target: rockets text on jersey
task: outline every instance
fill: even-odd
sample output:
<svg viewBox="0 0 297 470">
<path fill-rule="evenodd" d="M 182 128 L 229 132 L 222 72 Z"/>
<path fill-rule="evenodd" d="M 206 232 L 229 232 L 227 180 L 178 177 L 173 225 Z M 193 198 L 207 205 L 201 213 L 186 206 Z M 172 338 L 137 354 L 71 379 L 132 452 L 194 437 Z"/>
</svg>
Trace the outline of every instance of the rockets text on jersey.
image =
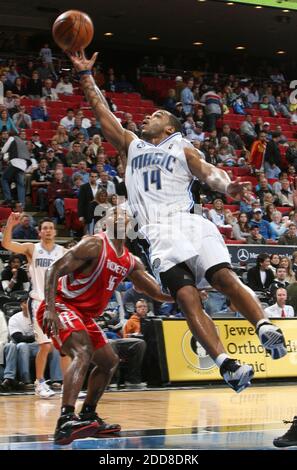
<svg viewBox="0 0 297 470">
<path fill-rule="evenodd" d="M 59 279 L 56 302 L 64 302 L 68 305 L 73 305 L 82 315 L 94 317 L 100 315 L 103 311 L 119 283 L 133 271 L 135 263 L 133 255 L 131 255 L 126 247 L 124 247 L 122 255 L 118 256 L 114 247 L 106 233 L 102 232 L 94 236 L 102 239 L 102 250 L 98 257 L 98 261 L 95 268 L 90 274 L 84 275 L 78 272 L 74 272 L 64 276 Z"/>
</svg>

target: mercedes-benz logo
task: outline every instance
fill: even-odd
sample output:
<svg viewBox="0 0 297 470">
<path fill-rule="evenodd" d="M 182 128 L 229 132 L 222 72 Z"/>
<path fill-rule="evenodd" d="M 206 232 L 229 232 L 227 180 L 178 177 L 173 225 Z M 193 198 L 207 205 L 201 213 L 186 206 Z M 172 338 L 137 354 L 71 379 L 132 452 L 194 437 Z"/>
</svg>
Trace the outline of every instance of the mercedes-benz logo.
<svg viewBox="0 0 297 470">
<path fill-rule="evenodd" d="M 239 249 L 237 253 L 238 260 L 244 262 L 249 260 L 249 252 L 245 249 Z"/>
</svg>

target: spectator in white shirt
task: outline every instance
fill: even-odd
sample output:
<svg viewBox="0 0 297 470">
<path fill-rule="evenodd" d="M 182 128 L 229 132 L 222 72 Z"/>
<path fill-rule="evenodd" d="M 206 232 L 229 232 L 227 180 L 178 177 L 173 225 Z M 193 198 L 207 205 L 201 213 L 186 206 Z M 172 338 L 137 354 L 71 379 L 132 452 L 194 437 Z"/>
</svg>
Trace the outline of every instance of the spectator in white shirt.
<svg viewBox="0 0 297 470">
<path fill-rule="evenodd" d="M 268 318 L 283 318 L 294 317 L 295 315 L 294 311 L 292 306 L 288 305 L 286 305 L 287 297 L 287 292 L 285 288 L 279 288 L 276 292 L 276 303 L 269 307 L 265 308 L 265 313 Z"/>
<path fill-rule="evenodd" d="M 60 121 L 60 125 L 64 126 L 66 129 L 69 133 L 74 126 L 75 124 L 75 117 L 74 110 L 73 108 L 69 108 L 68 107 L 66 116 L 63 117 Z"/>
<path fill-rule="evenodd" d="M 68 76 L 63 77 L 65 78 L 61 78 L 61 81 L 57 84 L 56 91 L 58 94 L 69 95 L 73 95 L 73 86 Z"/>
</svg>

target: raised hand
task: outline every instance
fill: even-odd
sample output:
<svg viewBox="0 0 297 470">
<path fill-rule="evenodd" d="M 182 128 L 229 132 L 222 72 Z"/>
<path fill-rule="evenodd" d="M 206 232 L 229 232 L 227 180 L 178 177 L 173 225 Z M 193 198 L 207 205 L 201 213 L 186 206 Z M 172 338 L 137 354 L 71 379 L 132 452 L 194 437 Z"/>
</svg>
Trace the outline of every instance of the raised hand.
<svg viewBox="0 0 297 470">
<path fill-rule="evenodd" d="M 84 49 L 80 49 L 78 52 L 64 51 L 72 62 L 77 72 L 78 72 L 86 70 L 92 70 L 92 66 L 93 67 L 98 55 L 98 52 L 95 52 L 92 56 L 90 60 L 86 58 Z"/>
<path fill-rule="evenodd" d="M 7 222 L 7 226 L 13 227 L 19 224 L 20 223 L 21 213 L 17 212 L 12 212 L 8 218 Z"/>
<path fill-rule="evenodd" d="M 246 190 L 249 183 L 250 182 L 242 182 L 240 178 L 241 177 L 238 177 L 228 185 L 226 194 L 236 200 L 240 200 L 244 194 Z"/>
</svg>

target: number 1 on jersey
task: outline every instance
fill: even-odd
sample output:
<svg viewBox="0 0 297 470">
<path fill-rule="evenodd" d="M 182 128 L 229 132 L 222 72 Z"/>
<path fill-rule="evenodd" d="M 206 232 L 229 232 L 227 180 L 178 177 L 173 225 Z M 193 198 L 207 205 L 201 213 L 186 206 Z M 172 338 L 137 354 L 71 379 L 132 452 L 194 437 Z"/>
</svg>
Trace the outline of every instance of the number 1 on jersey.
<svg viewBox="0 0 297 470">
<path fill-rule="evenodd" d="M 156 170 L 151 170 L 151 172 L 148 171 L 143 173 L 144 183 L 144 189 L 145 191 L 149 191 L 149 186 L 153 184 L 156 184 L 156 189 L 159 190 L 161 189 L 161 170 L 159 169 L 154 169 Z"/>
</svg>

